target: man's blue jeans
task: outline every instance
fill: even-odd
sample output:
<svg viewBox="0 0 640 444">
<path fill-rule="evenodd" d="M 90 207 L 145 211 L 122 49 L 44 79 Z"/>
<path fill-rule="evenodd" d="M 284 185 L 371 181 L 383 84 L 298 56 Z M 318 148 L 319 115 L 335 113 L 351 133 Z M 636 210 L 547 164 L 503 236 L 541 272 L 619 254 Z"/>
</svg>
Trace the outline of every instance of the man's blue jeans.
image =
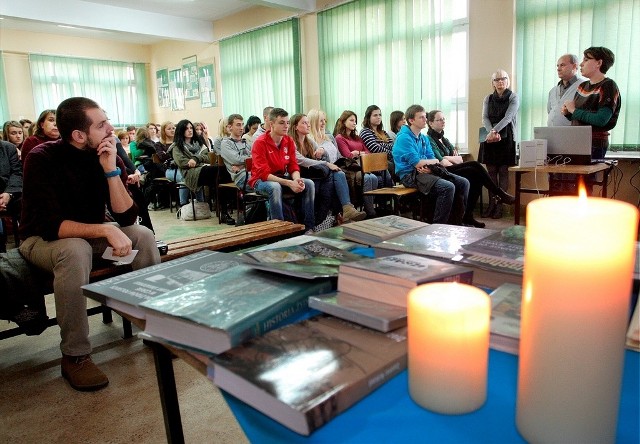
<svg viewBox="0 0 640 444">
<path fill-rule="evenodd" d="M 255 190 L 261 194 L 267 196 L 269 202 L 270 218 L 275 219 L 284 220 L 283 212 L 282 197 L 283 192 L 282 187 L 279 183 L 270 181 L 263 181 L 258 179 L 255 184 Z M 314 213 L 314 205 L 315 189 L 313 181 L 309 179 L 302 179 L 305 184 L 305 188 L 302 192 L 295 195 L 296 201 L 300 198 L 302 203 L 301 208 L 303 213 L 303 217 L 306 230 L 311 230 L 315 226 Z"/>
</svg>

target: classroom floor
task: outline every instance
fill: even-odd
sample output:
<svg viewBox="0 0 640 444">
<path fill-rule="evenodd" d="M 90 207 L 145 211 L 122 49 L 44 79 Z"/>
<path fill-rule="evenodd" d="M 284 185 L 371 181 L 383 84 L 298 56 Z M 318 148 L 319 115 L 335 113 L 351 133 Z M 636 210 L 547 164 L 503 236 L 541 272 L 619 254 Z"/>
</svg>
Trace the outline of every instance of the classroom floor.
<svg viewBox="0 0 640 444">
<path fill-rule="evenodd" d="M 114 314 L 114 322 L 109 325 L 102 324 L 100 316 L 89 317 L 94 360 L 111 380 L 108 387 L 98 392 L 83 393 L 73 390 L 60 375 L 59 329 L 53 326 L 37 337 L 20 336 L 0 341 L 0 442 L 25 443 L 47 442 L 52 443 L 80 442 L 85 443 L 157 443 L 166 441 L 163 419 L 159 398 L 152 352 L 135 335 L 130 339 L 122 339 L 121 318 Z M 186 443 L 242 443 L 248 441 L 219 392 L 211 382 L 183 361 L 177 359 L 173 361 Z M 211 229 L 227 227 L 218 225 L 216 218 L 199 221 L 180 221 L 168 209 L 150 213 L 158 239 L 167 240 Z M 513 224 L 513 217 L 506 214 L 501 220 L 483 219 L 488 228 L 501 229 Z M 48 297 L 48 313 L 53 316 L 55 309 L 52 297 Z M 1 320 L 0 331 L 15 326 Z"/>
</svg>

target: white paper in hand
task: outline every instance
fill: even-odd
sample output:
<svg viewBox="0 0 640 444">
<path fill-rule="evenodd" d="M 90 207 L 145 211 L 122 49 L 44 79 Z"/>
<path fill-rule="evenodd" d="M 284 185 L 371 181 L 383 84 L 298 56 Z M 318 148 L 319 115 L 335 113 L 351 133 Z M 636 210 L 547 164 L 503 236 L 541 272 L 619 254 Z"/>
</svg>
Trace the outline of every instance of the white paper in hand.
<svg viewBox="0 0 640 444">
<path fill-rule="evenodd" d="M 107 247 L 105 251 L 102 256 L 103 259 L 111 260 L 117 262 L 124 264 L 130 264 L 134 259 L 138 251 L 139 250 L 132 250 L 128 255 L 124 256 L 113 256 L 113 247 Z"/>
</svg>

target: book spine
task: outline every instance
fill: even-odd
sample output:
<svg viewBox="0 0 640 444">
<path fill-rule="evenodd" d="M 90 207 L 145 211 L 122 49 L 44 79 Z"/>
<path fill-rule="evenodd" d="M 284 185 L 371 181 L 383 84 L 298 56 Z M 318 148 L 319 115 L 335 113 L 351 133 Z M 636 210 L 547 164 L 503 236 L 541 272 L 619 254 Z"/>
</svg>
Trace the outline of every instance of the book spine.
<svg viewBox="0 0 640 444">
<path fill-rule="evenodd" d="M 305 413 L 306 422 L 310 433 L 317 429 L 375 390 L 389 380 L 407 368 L 407 354 L 395 359 L 378 370 L 364 375 L 356 383 L 349 385 L 327 397 L 323 402 L 319 403 Z"/>
<path fill-rule="evenodd" d="M 409 291 L 413 287 L 404 287 L 379 281 L 363 280 L 358 276 L 347 274 L 340 274 L 338 280 L 338 291 L 383 303 L 391 304 L 403 307 L 407 307 L 406 297 Z"/>
</svg>

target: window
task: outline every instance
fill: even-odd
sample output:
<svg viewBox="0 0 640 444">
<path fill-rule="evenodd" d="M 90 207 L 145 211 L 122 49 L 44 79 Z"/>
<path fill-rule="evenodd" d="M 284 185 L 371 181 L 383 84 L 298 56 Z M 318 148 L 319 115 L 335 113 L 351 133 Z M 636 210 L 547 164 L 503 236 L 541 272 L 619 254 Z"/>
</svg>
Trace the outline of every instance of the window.
<svg viewBox="0 0 640 444">
<path fill-rule="evenodd" d="M 225 39 L 220 42 L 220 59 L 224 115 L 235 113 L 241 114 L 246 121 L 251 115 L 258 115 L 262 120 L 262 111 L 264 107 L 271 106 L 283 108 L 291 114 L 301 111 L 301 74 L 299 28 L 298 19 L 289 20 Z"/>
<path fill-rule="evenodd" d="M 640 107 L 640 85 L 636 80 L 640 57 L 640 27 L 633 24 L 633 18 L 640 17 L 640 0 L 613 0 L 604 2 L 589 0 L 517 0 L 516 13 L 517 92 L 521 98 L 520 114 L 521 138 L 525 140 L 532 138 L 533 126 L 545 126 L 547 121 L 546 105 L 549 91 L 558 81 L 555 68 L 558 57 L 566 53 L 572 53 L 582 60 L 584 50 L 592 46 L 605 46 L 615 53 L 615 62 L 606 75 L 616 82 L 621 93 L 622 106 L 617 125 L 610 133 L 610 151 L 619 150 L 640 151 L 640 133 L 637 112 Z"/>
<path fill-rule="evenodd" d="M 145 124 L 149 119 L 146 78 L 146 66 L 142 63 L 134 63 L 39 55 L 30 54 L 29 58 L 36 113 L 49 108 L 55 109 L 66 98 L 77 96 L 84 96 L 96 101 L 106 112 L 114 126 L 119 127 L 131 124 L 138 125 Z"/>
<path fill-rule="evenodd" d="M 320 89 L 322 106 L 334 122 L 344 109 L 355 111 L 361 121 L 366 106 L 375 104 L 381 108 L 384 115 L 383 124 L 388 128 L 388 116 L 394 110 L 405 111 L 408 106 L 415 103 L 423 105 L 426 110 L 441 109 L 447 116 L 447 137 L 461 148 L 467 148 L 467 123 L 468 87 L 467 83 L 468 61 L 468 10 L 466 0 L 359 0 L 318 13 L 318 29 L 320 64 Z"/>
<path fill-rule="evenodd" d="M 4 69 L 3 53 L 0 50 L 0 124 L 10 119 L 10 115 L 8 107 L 7 94 L 7 90 Z"/>
</svg>

